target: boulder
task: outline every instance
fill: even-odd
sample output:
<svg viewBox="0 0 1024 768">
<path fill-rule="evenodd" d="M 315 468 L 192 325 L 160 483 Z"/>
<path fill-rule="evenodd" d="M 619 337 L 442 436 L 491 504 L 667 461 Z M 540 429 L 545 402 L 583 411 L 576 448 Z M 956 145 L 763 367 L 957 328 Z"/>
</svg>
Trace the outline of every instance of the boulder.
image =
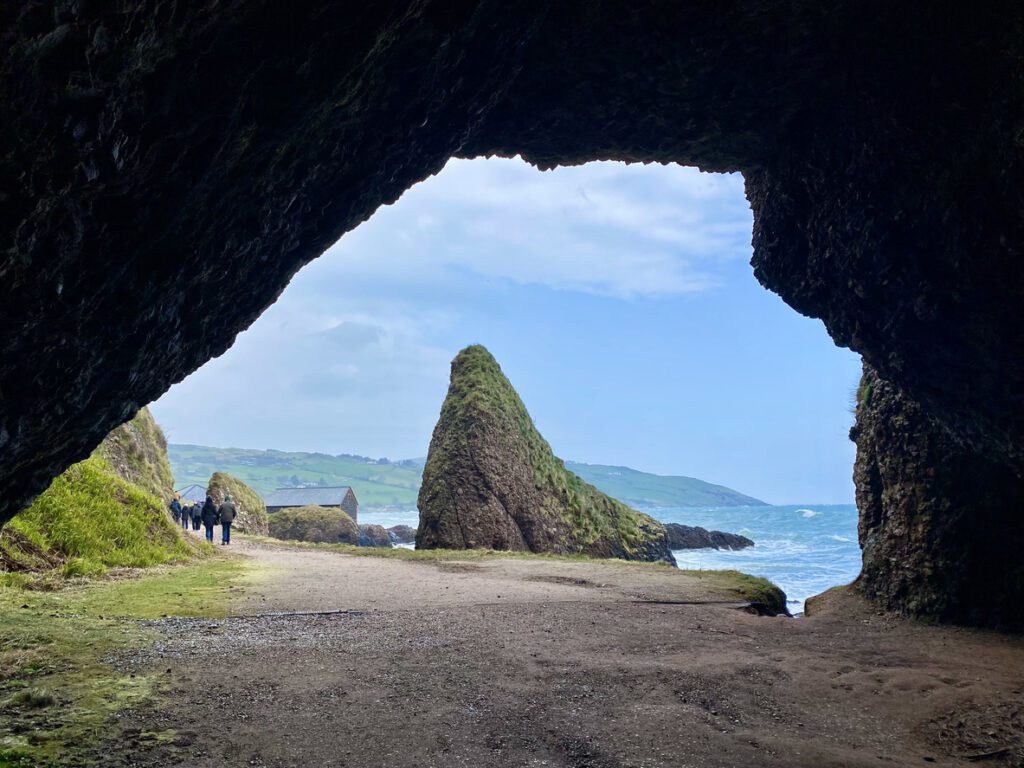
<svg viewBox="0 0 1024 768">
<path fill-rule="evenodd" d="M 263 535 L 268 535 L 268 514 L 263 500 L 256 492 L 241 480 L 226 473 L 216 472 L 211 476 L 206 492 L 219 505 L 229 494 L 235 504 L 238 515 L 234 523 L 234 529 L 242 532 Z"/>
<path fill-rule="evenodd" d="M 416 529 L 407 525 L 396 525 L 387 529 L 390 539 L 393 544 L 399 544 L 412 543 L 415 541 Z"/>
<path fill-rule="evenodd" d="M 359 527 L 343 510 L 312 505 L 300 507 L 286 508 L 269 515 L 269 534 L 280 539 L 324 543 L 341 543 L 358 545 L 360 536 Z"/>
<path fill-rule="evenodd" d="M 718 531 L 710 531 L 698 526 L 689 526 L 673 523 L 666 523 L 665 526 L 669 548 L 673 550 L 712 548 L 717 549 L 737 550 L 746 548 L 754 545 L 753 541 L 745 536 Z"/>
<path fill-rule="evenodd" d="M 380 525 L 372 524 L 362 524 L 358 526 L 359 532 L 358 541 L 358 545 L 362 547 L 373 547 L 392 548 L 392 543 L 391 538 L 387 530 Z"/>
<path fill-rule="evenodd" d="M 567 470 L 535 427 L 522 401 L 491 354 L 482 346 L 472 346 L 461 351 L 452 363 L 450 387 L 431 441 L 419 494 L 420 519 L 416 537 L 416 549 L 466 548 L 583 554 L 594 557 L 674 562 L 666 540 L 664 527 L 657 521 L 605 495 Z"/>
</svg>

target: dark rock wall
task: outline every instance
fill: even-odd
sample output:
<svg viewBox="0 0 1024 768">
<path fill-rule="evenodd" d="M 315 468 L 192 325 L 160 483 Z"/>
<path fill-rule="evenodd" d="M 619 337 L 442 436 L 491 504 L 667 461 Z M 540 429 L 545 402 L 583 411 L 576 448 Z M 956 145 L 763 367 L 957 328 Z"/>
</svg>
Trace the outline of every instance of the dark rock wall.
<svg viewBox="0 0 1024 768">
<path fill-rule="evenodd" d="M 413 0 L 361 4 L 262 0 L 112 3 L 62 0 L 0 3 L 0 465 L 0 522 L 10 518 L 64 468 L 87 455 L 105 434 L 229 344 L 279 294 L 296 270 L 413 183 L 439 170 L 451 155 L 521 154 L 544 167 L 599 158 L 680 163 L 744 173 L 754 216 L 754 274 L 798 311 L 821 318 L 837 343 L 849 346 L 972 452 L 1021 475 L 1024 426 L 1024 326 L 1019 319 L 1024 290 L 1024 88 L 1024 6 L 1016 2 L 914 4 L 856 0 L 704 3 L 524 0 L 520 2 Z"/>
<path fill-rule="evenodd" d="M 856 584 L 858 589 L 887 608 L 901 613 L 950 621 L 1023 629 L 1024 621 L 1024 481 L 1007 464 L 993 462 L 969 448 L 945 426 L 866 365 L 858 396 L 856 424 L 851 434 L 857 445 L 855 476 L 859 513 L 859 538 L 863 551 L 863 570 Z"/>
</svg>

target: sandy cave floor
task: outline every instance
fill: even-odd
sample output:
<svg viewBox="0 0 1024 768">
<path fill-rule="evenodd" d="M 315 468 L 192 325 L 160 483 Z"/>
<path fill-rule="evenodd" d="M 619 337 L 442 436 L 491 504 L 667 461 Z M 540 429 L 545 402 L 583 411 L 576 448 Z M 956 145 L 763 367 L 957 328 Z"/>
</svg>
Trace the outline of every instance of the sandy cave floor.
<svg viewBox="0 0 1024 768">
<path fill-rule="evenodd" d="M 97 764 L 152 766 L 570 766 L 574 768 L 689 766 L 1024 766 L 1024 637 L 920 624 L 878 614 L 851 593 L 832 594 L 817 616 L 801 619 L 767 618 L 746 613 L 681 571 L 614 564 L 505 559 L 447 563 L 414 562 L 272 546 L 239 539 L 231 549 L 270 568 L 267 577 L 237 591 L 228 620 L 170 618 L 152 623 L 161 638 L 150 650 L 126 653 L 116 664 L 134 671 L 168 670 L 161 708 L 125 714 L 126 736 L 97 756 Z M 177 734 L 172 744 L 135 743 L 132 735 L 171 729 Z"/>
</svg>

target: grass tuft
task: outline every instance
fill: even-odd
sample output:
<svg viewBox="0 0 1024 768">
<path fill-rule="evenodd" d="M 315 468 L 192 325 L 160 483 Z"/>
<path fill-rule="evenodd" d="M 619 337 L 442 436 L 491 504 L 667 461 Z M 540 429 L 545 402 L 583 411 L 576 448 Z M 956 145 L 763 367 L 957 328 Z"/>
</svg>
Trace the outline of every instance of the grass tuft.
<svg viewBox="0 0 1024 768">
<path fill-rule="evenodd" d="M 18 692 L 11 698 L 11 702 L 15 705 L 25 707 L 31 709 L 40 709 L 49 707 L 57 704 L 56 699 L 51 692 L 38 689 L 26 689 Z"/>
</svg>

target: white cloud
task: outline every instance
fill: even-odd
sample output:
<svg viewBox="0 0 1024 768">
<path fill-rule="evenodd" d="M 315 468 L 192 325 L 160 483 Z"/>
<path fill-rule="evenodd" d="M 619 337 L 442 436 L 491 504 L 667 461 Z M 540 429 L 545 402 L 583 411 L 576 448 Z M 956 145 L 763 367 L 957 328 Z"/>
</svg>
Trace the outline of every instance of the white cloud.
<svg viewBox="0 0 1024 768">
<path fill-rule="evenodd" d="M 687 293 L 714 287 L 721 264 L 749 254 L 751 215 L 742 197 L 742 180 L 738 175 L 704 174 L 692 168 L 596 163 L 541 172 L 518 160 L 496 159 L 484 160 L 451 160 L 441 173 L 410 189 L 397 204 L 380 209 L 368 223 L 348 235 L 326 253 L 349 278 L 386 276 L 390 279 L 437 282 L 466 269 L 488 278 L 624 298 Z"/>
<path fill-rule="evenodd" d="M 422 331 L 443 322 L 437 313 L 418 314 L 401 305 L 376 301 L 372 313 L 366 307 L 339 314 L 311 309 L 306 302 L 284 299 L 265 313 L 224 356 L 210 362 L 164 395 L 153 407 L 171 441 L 227 446 L 271 447 L 288 450 L 360 451 L 374 455 L 418 455 L 425 450 L 424 435 L 429 435 L 446 387 L 450 353 L 432 345 Z"/>
</svg>

